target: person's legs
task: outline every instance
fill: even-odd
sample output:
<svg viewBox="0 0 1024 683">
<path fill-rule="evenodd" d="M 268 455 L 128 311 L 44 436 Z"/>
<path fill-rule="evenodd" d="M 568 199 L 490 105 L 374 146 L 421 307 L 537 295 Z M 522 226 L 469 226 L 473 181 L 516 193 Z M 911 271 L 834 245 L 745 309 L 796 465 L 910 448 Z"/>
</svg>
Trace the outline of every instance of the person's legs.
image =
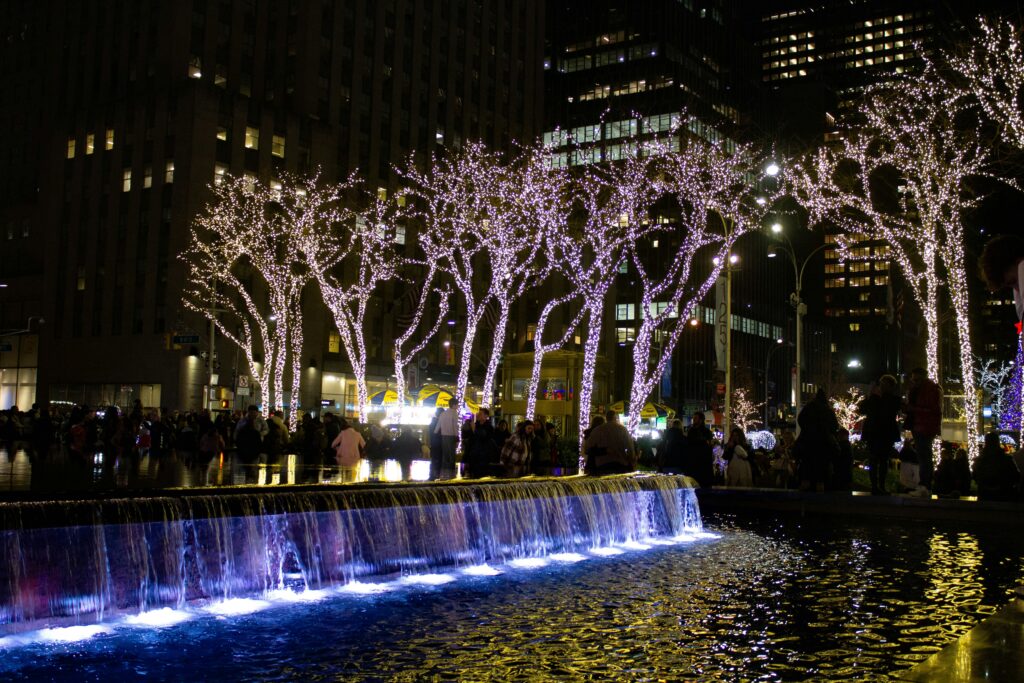
<svg viewBox="0 0 1024 683">
<path fill-rule="evenodd" d="M 442 445 L 441 462 L 439 470 L 439 479 L 451 479 L 455 477 L 455 464 L 457 441 L 457 437 L 453 436 L 442 436 Z"/>
<path fill-rule="evenodd" d="M 914 434 L 914 441 L 919 457 L 919 484 L 925 488 L 930 490 L 932 486 L 933 472 L 933 455 L 934 437 L 927 437 Z"/>
<path fill-rule="evenodd" d="M 886 493 L 886 484 L 889 460 L 890 446 L 884 443 L 873 443 L 869 444 L 870 458 L 870 476 L 873 492 Z"/>
</svg>

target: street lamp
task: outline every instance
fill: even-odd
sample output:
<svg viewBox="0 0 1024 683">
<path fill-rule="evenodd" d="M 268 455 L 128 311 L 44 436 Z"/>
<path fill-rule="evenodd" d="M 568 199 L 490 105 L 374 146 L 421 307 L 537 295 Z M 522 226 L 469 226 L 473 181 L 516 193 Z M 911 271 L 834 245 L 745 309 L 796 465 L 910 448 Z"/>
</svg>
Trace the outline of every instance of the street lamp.
<svg viewBox="0 0 1024 683">
<path fill-rule="evenodd" d="M 781 223 L 776 222 L 771 225 L 771 232 L 783 239 L 785 243 L 781 245 L 769 247 L 767 257 L 774 258 L 780 250 L 786 252 L 789 256 L 794 270 L 795 284 L 795 290 L 790 297 L 790 301 L 796 312 L 795 349 L 796 358 L 794 366 L 795 372 L 794 415 L 798 416 L 801 408 L 802 398 L 802 321 L 807 309 L 802 299 L 802 279 L 807 265 L 815 254 L 827 246 L 823 244 L 813 250 L 799 264 L 793 245 L 785 234 Z M 798 423 L 795 431 L 799 434 L 800 429 Z"/>
<path fill-rule="evenodd" d="M 776 350 L 784 345 L 792 346 L 792 343 L 787 344 L 784 339 L 780 338 L 776 340 L 776 344 L 771 346 L 768 351 L 766 359 L 764 377 L 764 429 L 769 430 L 769 422 L 768 418 L 769 414 L 768 407 L 769 392 L 768 391 L 770 362 L 772 355 Z"/>
<path fill-rule="evenodd" d="M 767 164 L 765 168 L 765 172 L 767 176 L 773 177 L 777 176 L 781 170 L 780 166 L 776 162 L 772 161 Z"/>
<path fill-rule="evenodd" d="M 718 334 L 724 335 L 725 357 L 725 377 L 724 422 L 725 434 L 729 435 L 730 423 L 731 393 L 732 387 L 731 356 L 731 311 L 732 307 L 731 300 L 731 286 L 732 274 L 739 259 L 738 255 L 730 253 L 724 266 L 726 290 L 725 295 L 725 314 L 717 320 Z M 715 266 L 721 265 L 721 259 L 716 257 L 712 260 Z"/>
</svg>

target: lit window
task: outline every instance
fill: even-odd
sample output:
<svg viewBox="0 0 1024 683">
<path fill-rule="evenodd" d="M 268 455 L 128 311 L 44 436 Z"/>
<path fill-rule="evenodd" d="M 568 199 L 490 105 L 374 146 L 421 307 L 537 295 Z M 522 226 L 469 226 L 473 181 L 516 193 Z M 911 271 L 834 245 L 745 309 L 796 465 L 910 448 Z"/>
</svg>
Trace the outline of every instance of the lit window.
<svg viewBox="0 0 1024 683">
<path fill-rule="evenodd" d="M 105 136 L 105 150 L 111 150 L 114 146 L 115 134 L 113 128 L 107 128 Z"/>
<path fill-rule="evenodd" d="M 635 317 L 635 305 L 631 303 L 624 304 L 616 304 L 616 320 L 633 320 Z"/>
<path fill-rule="evenodd" d="M 851 332 L 855 332 L 860 331 L 860 323 L 850 323 L 849 325 L 849 329 Z"/>
<path fill-rule="evenodd" d="M 123 192 L 127 192 L 131 190 L 132 170 L 129 168 L 123 170 L 123 181 L 122 188 Z"/>
<path fill-rule="evenodd" d="M 272 147 L 271 154 L 282 159 L 285 155 L 285 136 L 273 135 L 272 140 Z"/>
<path fill-rule="evenodd" d="M 228 141 L 228 132 L 226 126 L 218 126 L 216 136 L 217 140 L 224 141 Z"/>
<path fill-rule="evenodd" d="M 216 164 L 215 166 L 213 182 L 214 182 L 214 185 L 218 186 L 222 184 L 227 173 L 227 166 L 222 164 Z"/>
<path fill-rule="evenodd" d="M 281 182 L 277 180 L 271 180 L 270 184 L 271 194 L 272 199 L 277 200 L 281 200 L 283 186 Z"/>
<path fill-rule="evenodd" d="M 148 189 L 152 187 L 152 166 L 147 166 L 144 170 L 144 176 L 143 187 Z"/>
<path fill-rule="evenodd" d="M 95 145 L 95 135 L 89 132 L 86 136 L 85 154 L 89 155 L 93 154 Z"/>
<path fill-rule="evenodd" d="M 618 343 L 623 343 L 635 341 L 635 328 L 629 327 L 616 327 L 616 338 Z"/>
<path fill-rule="evenodd" d="M 84 291 L 86 288 L 86 271 L 85 266 L 78 266 L 77 274 L 76 291 Z"/>
<path fill-rule="evenodd" d="M 164 183 L 173 183 L 174 179 L 174 170 L 175 168 L 173 159 L 166 162 Z"/>
<path fill-rule="evenodd" d="M 395 225 L 395 234 L 394 243 L 401 245 L 406 245 L 406 229 L 404 225 Z"/>
<path fill-rule="evenodd" d="M 377 187 L 377 199 L 380 201 L 385 201 L 387 198 L 387 189 L 384 187 Z"/>
<path fill-rule="evenodd" d="M 340 353 L 341 349 L 340 338 L 340 333 L 331 331 L 328 336 L 328 353 Z"/>
<path fill-rule="evenodd" d="M 876 276 L 874 280 L 876 285 L 889 285 L 889 276 Z"/>
<path fill-rule="evenodd" d="M 248 149 L 258 150 L 259 146 L 259 132 L 258 128 L 246 126 L 244 147 Z"/>
<path fill-rule="evenodd" d="M 67 143 L 66 159 L 71 159 L 75 158 L 76 150 L 76 141 L 74 137 L 69 137 Z"/>
<path fill-rule="evenodd" d="M 191 78 L 198 79 L 202 77 L 201 68 L 201 61 L 199 57 L 192 57 L 190 60 L 188 70 L 188 76 Z"/>
</svg>

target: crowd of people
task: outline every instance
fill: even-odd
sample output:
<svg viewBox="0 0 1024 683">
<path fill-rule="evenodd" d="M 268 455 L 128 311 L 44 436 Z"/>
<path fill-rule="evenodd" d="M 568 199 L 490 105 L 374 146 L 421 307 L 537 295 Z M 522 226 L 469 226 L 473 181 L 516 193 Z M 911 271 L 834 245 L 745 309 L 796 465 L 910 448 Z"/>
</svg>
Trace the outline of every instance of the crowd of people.
<svg viewBox="0 0 1024 683">
<path fill-rule="evenodd" d="M 285 453 L 302 454 L 304 463 L 334 470 L 337 481 L 358 481 L 362 461 L 397 460 L 404 480 L 410 480 L 413 461 L 430 461 L 429 479 L 442 480 L 458 477 L 457 451 L 461 442 L 462 477 L 511 477 L 553 473 L 576 462 L 575 439 L 564 441 L 544 416 L 517 422 L 511 431 L 507 419 L 494 419 L 487 407 L 465 420 L 454 407 L 439 408 L 428 426 L 385 429 L 377 425 L 360 425 L 326 411 L 321 417 L 305 413 L 294 431 L 290 431 L 280 410 L 264 415 L 254 406 L 235 412 L 146 410 L 138 400 L 127 412 L 113 406 L 98 410 L 83 405 L 0 410 L 0 446 L 21 441 L 40 453 L 58 445 L 80 459 L 96 452 L 161 456 L 174 450 L 190 462 L 207 463 L 219 454 L 234 451 L 241 464 L 278 464 Z M 681 420 L 672 420 L 659 441 L 634 440 L 613 410 L 595 417 L 583 436 L 585 474 L 600 475 L 629 472 L 645 467 L 692 477 L 700 486 L 769 487 L 848 491 L 853 487 L 854 453 L 849 432 L 841 427 L 825 394 L 821 391 L 798 414 L 799 435 L 783 430 L 772 449 L 753 448 L 743 430 L 735 426 L 723 443 L 716 442 L 702 412 L 695 413 L 685 430 Z M 911 374 L 903 397 L 895 377 L 882 375 L 860 407 L 864 417 L 860 437 L 873 494 L 891 492 L 890 465 L 899 463 L 898 490 L 919 494 L 970 495 L 973 483 L 980 499 L 1015 500 L 1023 493 L 1021 453 L 1009 456 L 996 434 L 989 434 L 979 459 L 971 466 L 963 449 L 944 444 L 934 473 L 930 455 L 939 434 L 941 393 L 920 368 Z"/>
</svg>

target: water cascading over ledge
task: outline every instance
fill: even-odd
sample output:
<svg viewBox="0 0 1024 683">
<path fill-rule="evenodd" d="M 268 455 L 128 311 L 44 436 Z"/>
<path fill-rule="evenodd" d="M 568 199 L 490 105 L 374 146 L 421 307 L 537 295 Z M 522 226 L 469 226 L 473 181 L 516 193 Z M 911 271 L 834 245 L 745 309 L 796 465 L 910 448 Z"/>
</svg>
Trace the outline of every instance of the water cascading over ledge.
<svg viewBox="0 0 1024 683">
<path fill-rule="evenodd" d="M 691 480 L 680 476 L 653 475 L 363 487 L 312 488 L 292 491 L 243 489 L 226 492 L 178 491 L 172 496 L 84 501 L 49 501 L 0 504 L 0 634 L 53 626 L 97 623 L 116 615 L 264 594 L 282 588 L 300 592 L 344 584 L 370 577 L 377 579 L 571 552 L 699 531 L 702 525 Z"/>
</svg>

